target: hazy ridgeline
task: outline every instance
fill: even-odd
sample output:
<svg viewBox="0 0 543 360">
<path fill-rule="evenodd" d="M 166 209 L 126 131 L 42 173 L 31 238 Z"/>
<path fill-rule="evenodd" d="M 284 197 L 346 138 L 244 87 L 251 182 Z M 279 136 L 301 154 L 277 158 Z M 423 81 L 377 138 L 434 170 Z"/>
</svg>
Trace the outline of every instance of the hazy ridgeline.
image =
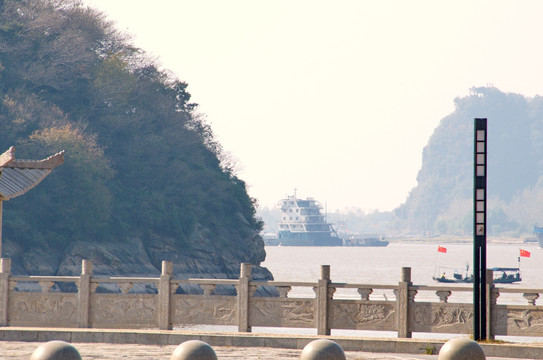
<svg viewBox="0 0 543 360">
<path fill-rule="evenodd" d="M 440 234 L 459 235 L 468 235 L 472 233 L 473 223 L 473 154 L 474 118 L 485 116 L 488 120 L 488 213 L 489 235 L 503 235 L 515 237 L 533 233 L 533 225 L 543 224 L 543 125 L 543 97 L 527 98 L 519 94 L 505 93 L 493 87 L 472 88 L 469 96 L 455 99 L 455 111 L 441 120 L 422 153 L 422 165 L 417 177 L 417 186 L 411 190 L 405 202 L 391 212 L 365 212 L 361 210 L 349 210 L 328 214 L 328 219 L 335 223 L 337 230 L 364 233 L 376 233 L 392 236 L 405 234 L 424 235 Z M 273 230 L 278 213 L 265 208 L 259 211 L 267 226 L 267 230 Z M 362 210 L 365 204 L 357 204 Z M 375 189 L 375 191 L 386 191 L 386 189 Z M 323 202 L 331 199 L 319 199 Z"/>
</svg>

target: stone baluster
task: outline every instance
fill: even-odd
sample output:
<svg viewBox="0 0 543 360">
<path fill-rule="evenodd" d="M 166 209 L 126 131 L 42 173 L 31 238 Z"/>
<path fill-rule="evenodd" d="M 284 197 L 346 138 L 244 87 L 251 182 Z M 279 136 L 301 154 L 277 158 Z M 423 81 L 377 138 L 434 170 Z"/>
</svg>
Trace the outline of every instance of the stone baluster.
<svg viewBox="0 0 543 360">
<path fill-rule="evenodd" d="M 179 283 L 177 283 L 173 282 L 175 283 L 170 283 L 170 295 L 172 295 L 176 294 L 179 287 L 180 287 Z"/>
<path fill-rule="evenodd" d="M 282 298 L 288 298 L 288 293 L 291 291 L 292 287 L 290 286 L 277 286 L 277 289 L 279 293 L 279 297 Z"/>
<path fill-rule="evenodd" d="M 403 267 L 401 271 L 401 280 L 398 286 L 398 290 L 395 294 L 397 298 L 397 302 L 398 330 L 398 337 L 411 338 L 412 335 L 410 329 L 409 318 L 409 312 L 410 302 L 414 301 L 414 297 L 417 291 L 409 290 L 409 286 L 412 285 L 411 280 L 411 267 Z"/>
<path fill-rule="evenodd" d="M 90 285 L 90 291 L 92 294 L 96 293 L 96 291 L 99 286 L 99 282 L 91 282 Z"/>
<path fill-rule="evenodd" d="M 442 290 L 438 290 L 437 292 L 436 290 L 436 294 L 439 298 L 441 303 L 447 303 L 448 301 L 448 297 L 450 297 L 452 293 L 451 292 L 451 291 Z"/>
<path fill-rule="evenodd" d="M 330 335 L 330 330 L 328 322 L 329 302 L 334 293 L 329 291 L 330 277 L 330 265 L 321 265 L 321 277 L 318 282 L 317 291 L 317 296 L 316 300 L 317 304 L 316 308 L 317 310 L 317 329 L 318 335 Z"/>
<path fill-rule="evenodd" d="M 214 290 L 215 290 L 216 286 L 215 284 L 200 284 L 200 286 L 203 290 L 204 297 L 205 296 L 210 296 Z"/>
<path fill-rule="evenodd" d="M 363 288 L 358 288 L 357 290 L 361 297 L 361 300 L 365 301 L 369 301 L 370 299 L 370 294 L 374 293 L 373 292 L 373 289 Z"/>
<path fill-rule="evenodd" d="M 51 281 L 39 281 L 39 283 L 41 290 L 42 293 L 46 293 L 49 292 L 52 287 L 53 287 L 55 283 Z"/>
<path fill-rule="evenodd" d="M 173 263 L 169 261 L 162 261 L 162 271 L 159 282 L 158 294 L 159 298 L 158 305 L 158 321 L 159 329 L 164 330 L 172 330 L 172 325 L 170 319 L 170 310 L 171 292 L 171 288 L 170 283 L 173 271 Z"/>
<path fill-rule="evenodd" d="M 251 327 L 249 321 L 249 308 L 250 304 L 249 283 L 251 280 L 251 263 L 241 263 L 240 276 L 237 289 L 237 295 L 238 305 L 237 309 L 238 317 L 238 332 L 251 332 Z"/>
<path fill-rule="evenodd" d="M 495 338 L 493 330 L 494 326 L 493 325 L 493 320 L 494 316 L 493 312 L 495 308 L 496 303 L 492 301 L 492 293 L 494 288 L 493 279 L 494 275 L 493 274 L 493 270 L 489 269 L 485 269 L 486 283 L 486 287 L 484 290 L 486 293 L 486 297 L 487 301 L 486 306 L 486 325 L 485 323 L 486 329 L 487 339 L 493 340 Z"/>
<path fill-rule="evenodd" d="M 536 305 L 536 301 L 539 297 L 539 294 L 537 293 L 524 293 L 523 296 L 526 300 L 527 299 L 529 305 Z"/>
<path fill-rule="evenodd" d="M 119 289 L 120 287 L 121 292 L 123 295 L 128 294 L 130 290 L 133 286 L 133 283 L 131 282 L 122 282 L 118 284 Z"/>
<path fill-rule="evenodd" d="M 95 292 L 98 283 L 93 283 L 91 284 L 90 280 L 93 274 L 93 264 L 91 260 L 82 260 L 82 272 L 79 281 L 77 282 L 78 288 L 79 324 L 79 328 L 86 328 L 90 327 L 90 322 L 89 318 L 90 310 L 90 294 Z"/>
<path fill-rule="evenodd" d="M 9 278 L 11 274 L 11 259 L 7 258 L 1 258 L 0 261 L 0 326 L 8 326 L 8 303 L 10 288 L 10 283 Z"/>
</svg>

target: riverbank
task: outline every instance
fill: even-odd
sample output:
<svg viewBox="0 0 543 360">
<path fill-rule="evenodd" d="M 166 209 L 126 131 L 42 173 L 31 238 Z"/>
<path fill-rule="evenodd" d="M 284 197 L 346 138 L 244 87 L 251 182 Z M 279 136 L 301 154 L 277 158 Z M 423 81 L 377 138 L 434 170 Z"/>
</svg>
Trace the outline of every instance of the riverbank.
<svg viewBox="0 0 543 360">
<path fill-rule="evenodd" d="M 473 243 L 473 237 L 469 236 L 437 235 L 438 236 L 425 237 L 415 236 L 411 237 L 407 236 L 403 237 L 396 237 L 386 238 L 390 243 L 415 244 L 468 244 Z M 526 239 L 535 239 L 533 235 L 525 234 L 519 237 L 505 236 L 487 236 L 487 243 L 492 244 L 510 244 L 514 245 L 527 244 L 537 244 L 536 241 L 526 243 Z"/>
<path fill-rule="evenodd" d="M 220 359 L 280 359 L 297 359 L 306 345 L 312 341 L 321 338 L 328 338 L 338 343 L 345 351 L 348 359 L 365 359 L 369 360 L 388 359 L 435 359 L 445 340 L 406 339 L 394 338 L 366 338 L 335 336 L 326 336 L 292 335 L 182 331 L 144 330 L 81 329 L 61 328 L 30 328 L 0 327 L 0 359 L 28 359 L 37 346 L 44 342 L 55 340 L 62 340 L 74 345 L 85 359 L 117 359 L 121 357 L 125 359 L 169 359 L 176 346 L 188 340 L 201 340 L 212 346 Z M 486 343 L 481 345 L 488 359 L 543 359 L 543 344 Z"/>
</svg>

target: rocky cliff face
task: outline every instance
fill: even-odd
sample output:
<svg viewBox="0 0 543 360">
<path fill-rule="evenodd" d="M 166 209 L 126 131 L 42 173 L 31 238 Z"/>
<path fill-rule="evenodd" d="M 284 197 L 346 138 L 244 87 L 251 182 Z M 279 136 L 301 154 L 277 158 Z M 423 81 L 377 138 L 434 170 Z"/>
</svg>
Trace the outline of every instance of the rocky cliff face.
<svg viewBox="0 0 543 360">
<path fill-rule="evenodd" d="M 172 261 L 176 278 L 221 278 L 234 279 L 239 277 L 240 264 L 251 259 L 265 259 L 264 243 L 255 233 L 251 243 L 256 245 L 246 247 L 243 254 L 234 250 L 224 251 L 215 247 L 212 239 L 200 236 L 195 246 L 184 251 L 180 250 L 173 239 L 155 236 L 147 247 L 140 238 L 132 238 L 124 242 L 93 243 L 80 241 L 74 242 L 66 249 L 41 248 L 34 248 L 26 250 L 18 244 L 7 239 L 4 244 L 5 257 L 12 258 L 12 273 L 16 275 L 46 275 L 73 276 L 81 274 L 81 263 L 83 259 L 93 260 L 93 274 L 105 276 L 143 276 L 158 277 L 161 272 L 161 264 L 163 260 Z M 266 268 L 259 266 L 260 261 L 253 261 L 252 273 L 255 280 L 273 280 L 273 276 Z"/>
</svg>

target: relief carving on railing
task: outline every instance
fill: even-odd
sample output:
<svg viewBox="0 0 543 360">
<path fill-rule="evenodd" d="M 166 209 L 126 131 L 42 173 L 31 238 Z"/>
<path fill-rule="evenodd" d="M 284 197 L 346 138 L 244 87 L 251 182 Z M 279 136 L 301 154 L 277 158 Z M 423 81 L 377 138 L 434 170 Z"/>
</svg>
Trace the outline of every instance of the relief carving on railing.
<svg viewBox="0 0 543 360">
<path fill-rule="evenodd" d="M 56 293 L 49 293 L 46 295 L 42 293 L 16 292 L 10 294 L 8 305 L 11 322 L 24 321 L 31 321 L 35 323 L 40 323 L 60 322 L 64 323 L 71 322 L 76 323 L 78 318 L 77 309 L 78 300 L 76 294 Z"/>
<path fill-rule="evenodd" d="M 336 301 L 332 310 L 332 327 L 346 329 L 387 329 L 394 330 L 396 327 L 396 319 L 395 304 L 382 302 L 364 303 L 357 303 Z"/>
<path fill-rule="evenodd" d="M 534 334 L 536 333 L 543 334 L 543 310 L 533 309 L 512 309 L 505 306 L 500 306 L 497 315 L 498 324 L 507 324 L 507 329 L 500 328 L 498 334 L 512 335 L 517 334 Z"/>
<path fill-rule="evenodd" d="M 314 299 L 302 300 L 274 301 L 268 298 L 264 301 L 255 301 L 251 303 L 250 314 L 251 324 L 255 326 L 276 326 L 299 327 L 312 327 L 314 324 Z"/>
<path fill-rule="evenodd" d="M 91 314 L 92 319 L 91 322 L 106 323 L 118 323 L 118 325 L 135 323 L 139 324 L 146 323 L 152 323 L 156 322 L 156 299 L 152 296 L 130 294 L 120 297 L 118 295 L 106 294 L 97 294 L 92 297 Z"/>
<path fill-rule="evenodd" d="M 421 331 L 456 332 L 461 333 L 465 330 L 468 331 L 472 328 L 470 324 L 473 317 L 473 306 L 468 304 L 464 305 L 459 304 L 437 303 L 414 303 L 414 325 L 413 331 Z"/>
<path fill-rule="evenodd" d="M 178 295 L 174 297 L 175 306 L 174 304 L 175 313 L 172 316 L 174 324 L 205 324 L 228 325 L 233 325 L 237 324 L 237 301 L 236 297 L 229 297 L 232 299 L 227 299 L 217 296 L 208 297 L 203 302 L 201 296 L 195 296 L 187 297 Z"/>
</svg>

